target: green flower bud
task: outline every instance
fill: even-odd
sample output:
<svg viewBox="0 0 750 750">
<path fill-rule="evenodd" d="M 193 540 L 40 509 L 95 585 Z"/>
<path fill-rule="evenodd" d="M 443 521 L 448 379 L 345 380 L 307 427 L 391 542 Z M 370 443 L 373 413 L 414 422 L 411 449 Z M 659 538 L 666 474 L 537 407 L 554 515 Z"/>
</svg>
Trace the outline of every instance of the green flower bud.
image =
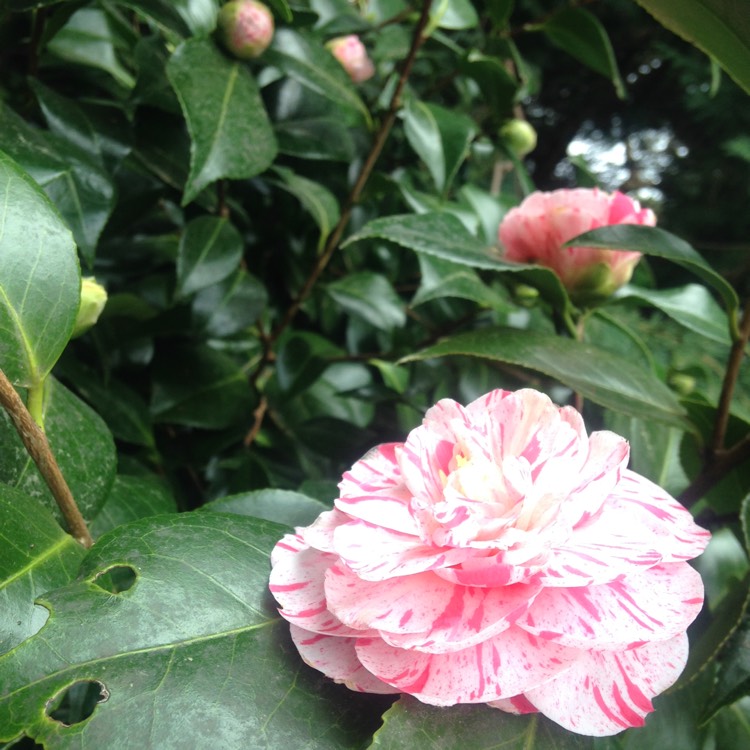
<svg viewBox="0 0 750 750">
<path fill-rule="evenodd" d="M 514 119 L 505 123 L 499 130 L 499 136 L 508 148 L 512 150 L 519 158 L 523 157 L 535 149 L 537 142 L 537 134 L 534 128 L 526 120 Z"/>
<path fill-rule="evenodd" d="M 73 330 L 72 337 L 76 337 L 81 335 L 95 324 L 105 306 L 107 299 L 107 291 L 92 277 L 82 278 L 80 303 L 79 308 Z"/>
</svg>

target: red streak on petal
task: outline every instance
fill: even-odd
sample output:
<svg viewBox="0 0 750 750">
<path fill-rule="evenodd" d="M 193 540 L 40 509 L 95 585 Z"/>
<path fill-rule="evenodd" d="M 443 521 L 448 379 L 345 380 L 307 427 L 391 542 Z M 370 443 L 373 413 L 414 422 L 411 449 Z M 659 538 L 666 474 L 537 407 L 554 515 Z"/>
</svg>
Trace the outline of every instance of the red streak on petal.
<svg viewBox="0 0 750 750">
<path fill-rule="evenodd" d="M 596 607 L 592 604 L 588 597 L 586 590 L 577 588 L 568 589 L 568 595 L 579 603 L 591 616 L 595 621 L 599 622 L 601 618 L 600 614 Z"/>
<path fill-rule="evenodd" d="M 327 610 L 325 603 L 321 606 L 316 608 L 304 610 L 296 613 L 287 613 L 287 617 L 299 617 L 303 618 L 315 616 Z"/>
<path fill-rule="evenodd" d="M 413 615 L 413 610 L 409 609 L 410 610 L 405 611 L 399 621 L 399 627 L 403 627 L 410 620 Z"/>
<path fill-rule="evenodd" d="M 650 712 L 654 710 L 651 701 L 629 677 L 622 665 L 617 657 L 615 658 L 626 686 L 629 698 L 635 706 L 645 712 Z"/>
<path fill-rule="evenodd" d="M 615 682 L 613 685 L 613 696 L 623 717 L 628 723 L 629 725 L 634 727 L 643 726 L 645 722 L 644 718 L 633 710 L 626 702 L 621 695 L 618 687 Z"/>
<path fill-rule="evenodd" d="M 295 547 L 292 546 L 284 542 L 278 542 L 276 546 L 283 549 L 294 552 L 300 552 L 299 548 Z"/>
<path fill-rule="evenodd" d="M 323 635 L 319 634 L 313 635 L 313 637 L 300 642 L 301 644 L 306 646 L 315 644 L 319 642 L 328 636 Z"/>
<path fill-rule="evenodd" d="M 296 591 L 305 587 L 309 585 L 309 581 L 304 581 L 306 582 L 302 582 L 291 584 L 277 584 L 269 586 L 270 591 L 275 593 L 278 592 L 285 592 Z"/>
<path fill-rule="evenodd" d="M 596 703 L 604 714 L 614 723 L 625 728 L 631 725 L 622 720 L 622 718 L 615 715 L 609 708 L 604 701 L 598 686 L 593 686 L 593 693 Z"/>
</svg>

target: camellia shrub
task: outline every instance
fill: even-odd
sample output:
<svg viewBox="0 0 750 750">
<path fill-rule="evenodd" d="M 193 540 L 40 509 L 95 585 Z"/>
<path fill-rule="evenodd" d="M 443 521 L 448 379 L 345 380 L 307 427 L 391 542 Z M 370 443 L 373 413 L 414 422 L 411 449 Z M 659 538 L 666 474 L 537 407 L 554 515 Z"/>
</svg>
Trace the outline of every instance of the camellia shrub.
<svg viewBox="0 0 750 750">
<path fill-rule="evenodd" d="M 684 168 L 691 156 L 675 136 L 632 118 L 643 140 L 665 138 L 670 148 L 643 149 L 621 130 L 641 78 L 671 66 L 681 74 L 696 65 L 711 83 L 684 86 L 690 103 L 750 91 L 750 25 L 740 4 L 703 0 L 632 3 L 534 2 L 283 0 L 0 0 L 0 702 L 0 745 L 4 748 L 456 749 L 731 750 L 750 746 L 750 562 L 750 445 L 748 265 L 728 240 L 726 254 L 699 251 L 669 225 L 676 213 L 659 177 Z M 621 145 L 629 177 L 611 178 L 601 166 Z M 716 147 L 722 158 L 750 160 L 739 136 Z M 603 120 L 611 120 L 615 146 L 601 148 Z"/>
</svg>

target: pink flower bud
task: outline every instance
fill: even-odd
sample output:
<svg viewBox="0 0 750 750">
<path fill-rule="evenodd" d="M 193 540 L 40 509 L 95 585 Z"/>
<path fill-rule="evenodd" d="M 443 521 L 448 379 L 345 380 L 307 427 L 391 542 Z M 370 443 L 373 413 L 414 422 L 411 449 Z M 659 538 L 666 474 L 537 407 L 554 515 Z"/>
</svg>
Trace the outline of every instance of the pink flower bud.
<svg viewBox="0 0 750 750">
<path fill-rule="evenodd" d="M 581 233 L 601 227 L 620 224 L 655 225 L 656 219 L 651 209 L 642 209 L 638 202 L 617 191 L 609 194 L 594 188 L 536 192 L 529 196 L 517 207 L 508 212 L 499 227 L 499 238 L 508 260 L 545 266 L 555 271 L 575 301 L 587 303 L 609 296 L 618 288 L 629 281 L 642 254 L 634 251 L 616 251 L 585 247 L 562 247 L 565 243 Z"/>
<path fill-rule="evenodd" d="M 358 83 L 365 81 L 372 77 L 375 71 L 373 64 L 368 55 L 365 47 L 355 34 L 343 37 L 338 37 L 328 42 L 327 46 L 346 71 L 353 82 Z"/>
<path fill-rule="evenodd" d="M 260 56 L 270 44 L 274 33 L 274 21 L 271 12 L 266 5 L 256 0 L 233 0 L 224 5 L 219 12 L 217 23 L 221 38 L 225 46 L 232 54 L 241 59 L 251 59 Z"/>
</svg>

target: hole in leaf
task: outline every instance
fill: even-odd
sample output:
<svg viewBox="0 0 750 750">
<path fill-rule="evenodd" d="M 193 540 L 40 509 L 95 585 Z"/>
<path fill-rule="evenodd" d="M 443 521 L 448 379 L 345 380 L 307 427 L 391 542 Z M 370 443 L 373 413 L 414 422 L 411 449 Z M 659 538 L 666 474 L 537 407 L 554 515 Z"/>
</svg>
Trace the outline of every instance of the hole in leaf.
<svg viewBox="0 0 750 750">
<path fill-rule="evenodd" d="M 99 573 L 93 581 L 96 585 L 112 594 L 120 594 L 130 589 L 135 583 L 137 579 L 137 573 L 133 567 L 125 565 L 117 565 Z"/>
<path fill-rule="evenodd" d="M 48 717 L 66 726 L 71 726 L 79 723 L 89 718 L 93 713 L 98 704 L 106 701 L 109 697 L 109 692 L 103 683 L 96 680 L 81 680 L 68 687 L 48 702 L 46 712 Z"/>
</svg>

